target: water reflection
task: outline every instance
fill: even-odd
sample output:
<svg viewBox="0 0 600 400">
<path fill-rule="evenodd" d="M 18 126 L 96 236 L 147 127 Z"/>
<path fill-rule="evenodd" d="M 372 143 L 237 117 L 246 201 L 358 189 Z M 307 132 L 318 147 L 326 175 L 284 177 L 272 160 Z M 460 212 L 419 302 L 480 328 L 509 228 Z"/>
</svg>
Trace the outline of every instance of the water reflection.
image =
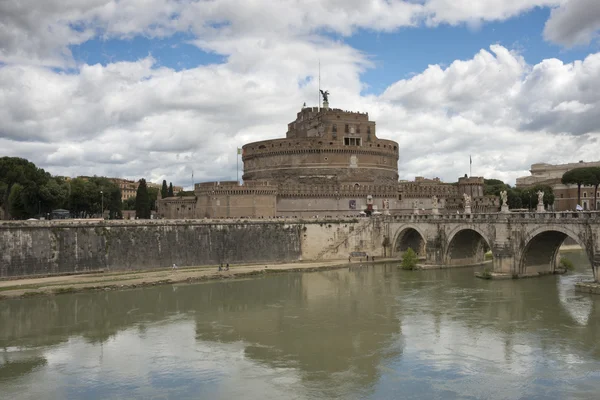
<svg viewBox="0 0 600 400">
<path fill-rule="evenodd" d="M 513 281 L 493 282 L 474 279 L 473 268 L 408 272 L 389 265 L 318 273 L 273 275 L 249 280 L 160 287 L 127 291 L 78 294 L 0 302 L 0 390 L 11 397 L 28 398 L 293 398 L 399 398 L 398 387 L 402 387 L 401 398 L 586 398 L 599 390 L 600 352 L 598 345 L 600 298 L 573 293 L 573 282 L 590 273 L 586 269 L 567 276 Z"/>
</svg>

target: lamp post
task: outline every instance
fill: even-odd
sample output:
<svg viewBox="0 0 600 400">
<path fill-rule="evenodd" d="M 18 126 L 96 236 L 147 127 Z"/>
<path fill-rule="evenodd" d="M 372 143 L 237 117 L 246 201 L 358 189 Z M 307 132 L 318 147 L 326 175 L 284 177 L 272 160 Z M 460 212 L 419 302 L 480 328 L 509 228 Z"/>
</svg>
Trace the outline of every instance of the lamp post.
<svg viewBox="0 0 600 400">
<path fill-rule="evenodd" d="M 101 190 L 100 194 L 101 192 L 101 218 L 103 218 L 103 191 Z"/>
</svg>

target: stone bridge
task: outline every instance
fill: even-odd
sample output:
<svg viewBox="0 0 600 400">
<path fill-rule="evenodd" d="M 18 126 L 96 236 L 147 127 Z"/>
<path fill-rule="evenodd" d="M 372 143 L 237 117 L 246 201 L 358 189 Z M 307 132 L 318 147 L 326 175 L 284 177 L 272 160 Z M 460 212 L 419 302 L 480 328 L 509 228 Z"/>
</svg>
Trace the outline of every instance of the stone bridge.
<svg viewBox="0 0 600 400">
<path fill-rule="evenodd" d="M 539 213 L 449 214 L 445 215 L 399 215 L 386 217 L 386 233 L 392 243 L 392 256 L 399 256 L 410 247 L 426 260 L 426 264 L 453 265 L 467 265 L 483 263 L 486 251 L 491 250 L 493 257 L 493 272 L 518 277 L 535 275 L 554 272 L 559 262 L 559 248 L 567 237 L 571 238 L 585 250 L 595 273 L 600 267 L 600 212 L 545 212 Z"/>
</svg>

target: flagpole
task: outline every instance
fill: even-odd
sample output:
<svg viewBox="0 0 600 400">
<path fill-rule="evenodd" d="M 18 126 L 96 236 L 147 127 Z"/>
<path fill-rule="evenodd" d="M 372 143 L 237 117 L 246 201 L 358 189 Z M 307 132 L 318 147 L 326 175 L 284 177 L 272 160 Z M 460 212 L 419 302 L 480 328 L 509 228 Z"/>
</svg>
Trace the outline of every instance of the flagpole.
<svg viewBox="0 0 600 400">
<path fill-rule="evenodd" d="M 239 186 L 239 152 L 239 148 L 237 148 L 236 153 L 236 177 L 237 183 Z"/>
<path fill-rule="evenodd" d="M 469 177 L 473 176 L 472 175 L 472 159 L 470 154 L 470 170 Z"/>
<path fill-rule="evenodd" d="M 321 103 L 320 101 L 321 97 L 320 88 L 320 80 L 321 76 L 320 71 L 320 59 L 319 57 L 318 68 L 318 111 L 320 111 L 320 107 Z"/>
</svg>

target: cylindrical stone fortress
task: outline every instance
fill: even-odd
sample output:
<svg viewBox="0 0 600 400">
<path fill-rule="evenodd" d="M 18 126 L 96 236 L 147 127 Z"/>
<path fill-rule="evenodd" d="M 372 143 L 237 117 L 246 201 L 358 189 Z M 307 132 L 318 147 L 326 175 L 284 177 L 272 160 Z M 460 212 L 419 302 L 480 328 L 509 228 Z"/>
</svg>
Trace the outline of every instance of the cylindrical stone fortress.
<svg viewBox="0 0 600 400">
<path fill-rule="evenodd" d="M 265 180 L 279 184 L 307 183 L 314 184 L 388 185 L 398 183 L 398 144 L 394 141 L 377 139 L 375 129 L 375 122 L 369 121 L 367 113 L 348 112 L 337 109 L 318 109 L 313 107 L 301 109 L 296 120 L 289 124 L 286 138 L 250 143 L 243 146 L 244 181 Z"/>
</svg>

